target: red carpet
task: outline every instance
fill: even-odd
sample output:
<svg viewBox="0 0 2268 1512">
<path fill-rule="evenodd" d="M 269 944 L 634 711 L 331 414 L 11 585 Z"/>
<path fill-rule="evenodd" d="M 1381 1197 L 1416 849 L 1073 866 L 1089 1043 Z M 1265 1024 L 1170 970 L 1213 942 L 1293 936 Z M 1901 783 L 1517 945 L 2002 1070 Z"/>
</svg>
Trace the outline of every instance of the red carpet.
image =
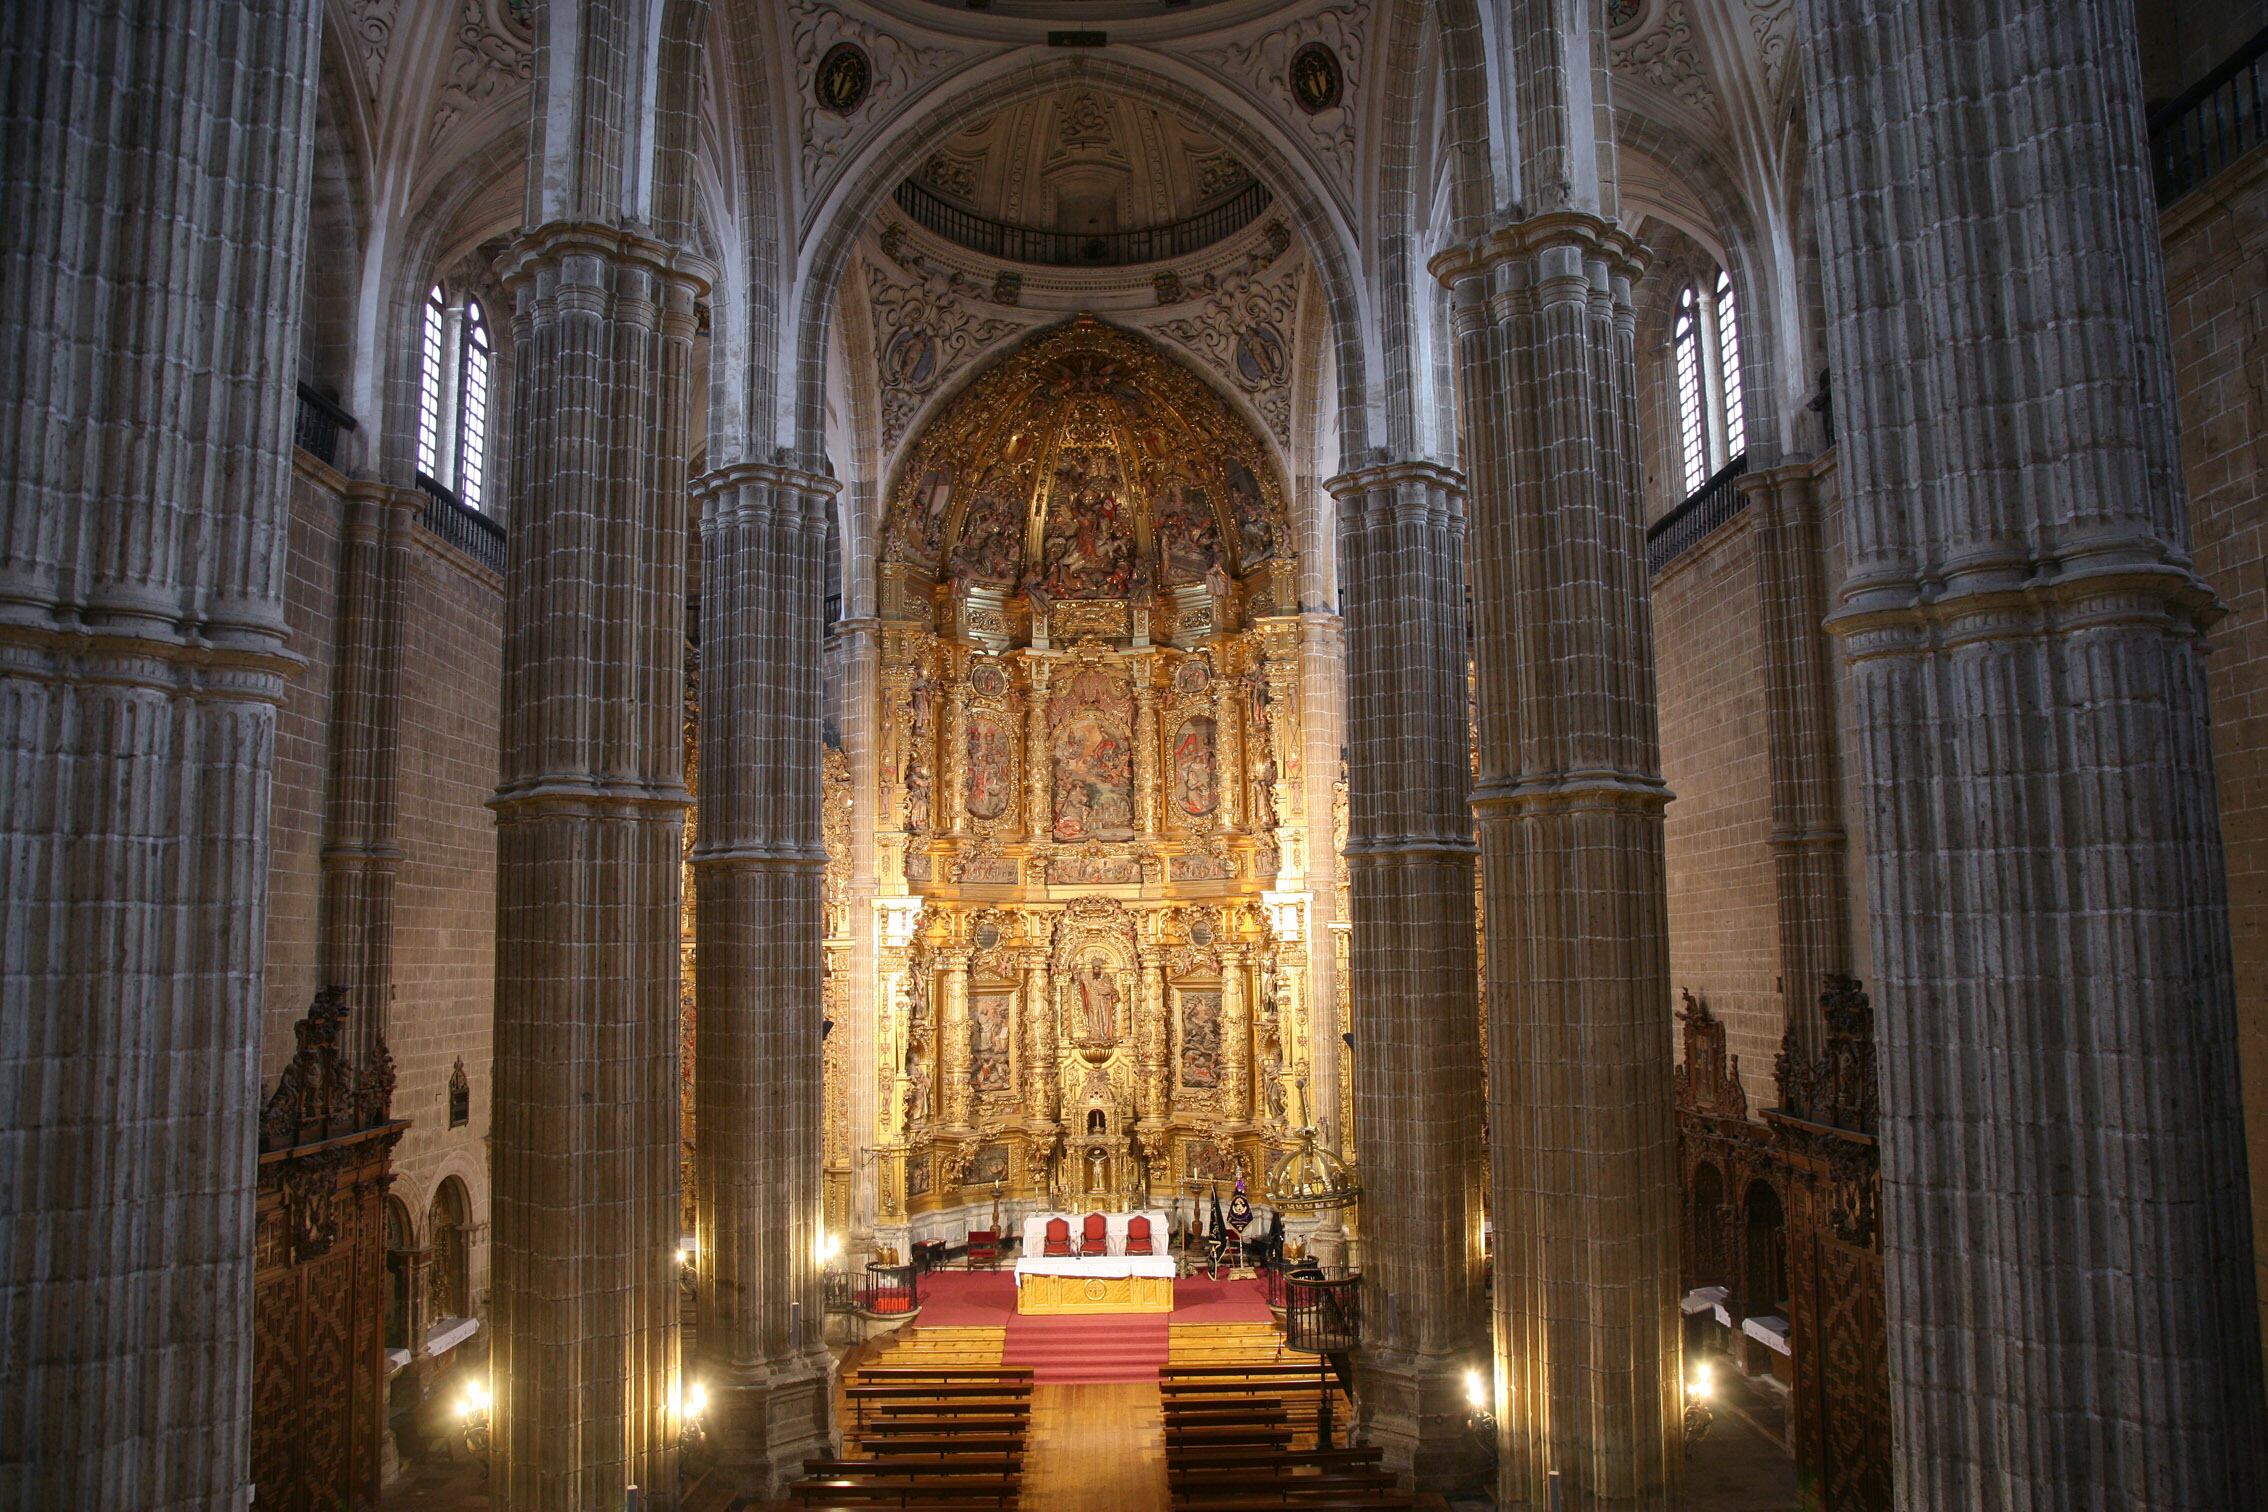
<svg viewBox="0 0 2268 1512">
<path fill-rule="evenodd" d="M 1054 1318 L 1012 1317 L 1007 1325 L 1002 1356 L 1003 1366 L 1033 1368 L 1035 1383 L 1086 1383 L 1155 1382 L 1159 1367 L 1170 1357 L 1170 1328 L 1165 1314 L 1124 1314 Z"/>
<path fill-rule="evenodd" d="M 923 1327 L 1002 1327 L 1013 1312 L 1015 1292 L 1014 1275 L 1008 1270 L 994 1271 L 935 1271 L 922 1276 L 920 1283 L 921 1311 L 916 1325 Z"/>
<path fill-rule="evenodd" d="M 927 1327 L 1007 1326 L 1014 1317 L 1015 1284 L 1011 1269 L 993 1271 L 944 1270 L 927 1273 L 920 1280 L 921 1311 L 917 1323 Z M 1174 1324 L 1264 1322 L 1270 1319 L 1261 1282 L 1253 1279 L 1212 1281 L 1200 1276 L 1177 1280 L 1175 1290 L 1176 1307 L 1169 1319 Z M 1062 1321 L 1083 1325 L 1099 1320 L 1076 1318 Z M 1150 1379 L 1146 1377 L 1102 1377 L 1093 1379 Z M 1166 1322 L 1163 1316 L 1151 1315 L 1151 1321 Z"/>
</svg>

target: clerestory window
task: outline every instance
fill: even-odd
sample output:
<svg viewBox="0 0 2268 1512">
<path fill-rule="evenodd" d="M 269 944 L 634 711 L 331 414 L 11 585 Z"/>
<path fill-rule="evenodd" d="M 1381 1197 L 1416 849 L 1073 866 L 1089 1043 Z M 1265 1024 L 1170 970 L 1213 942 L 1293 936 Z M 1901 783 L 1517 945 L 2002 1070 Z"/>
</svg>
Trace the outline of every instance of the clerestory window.
<svg viewBox="0 0 2268 1512">
<path fill-rule="evenodd" d="M 493 393 L 494 343 L 484 308 L 475 297 L 454 298 L 443 284 L 430 287 L 421 311 L 417 463 L 420 475 L 477 511 L 492 513 L 489 446 Z"/>
<path fill-rule="evenodd" d="M 1673 330 L 1673 349 L 1683 490 L 1690 494 L 1746 450 L 1745 418 L 1737 303 L 1729 274 L 1719 269 L 1705 296 L 1700 285 L 1687 285 L 1680 294 Z"/>
</svg>

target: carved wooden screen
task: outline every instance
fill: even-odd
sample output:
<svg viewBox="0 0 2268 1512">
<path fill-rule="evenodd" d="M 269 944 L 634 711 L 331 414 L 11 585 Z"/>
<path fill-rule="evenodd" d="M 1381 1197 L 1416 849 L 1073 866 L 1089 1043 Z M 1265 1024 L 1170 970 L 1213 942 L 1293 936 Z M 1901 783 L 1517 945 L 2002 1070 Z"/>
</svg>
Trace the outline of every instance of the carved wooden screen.
<svg viewBox="0 0 2268 1512">
<path fill-rule="evenodd" d="M 407 1124 L 387 1117 L 394 1075 L 383 1046 L 365 1067 L 352 1067 L 337 1047 L 346 1007 L 336 990 L 326 990 L 297 1027 L 299 1047 L 263 1111 L 255 1239 L 255 1332 L 252 1467 L 259 1507 L 287 1512 L 376 1509 L 379 1497 L 384 1403 L 383 1333 L 388 1300 L 385 1206 L 391 1151 Z"/>
</svg>

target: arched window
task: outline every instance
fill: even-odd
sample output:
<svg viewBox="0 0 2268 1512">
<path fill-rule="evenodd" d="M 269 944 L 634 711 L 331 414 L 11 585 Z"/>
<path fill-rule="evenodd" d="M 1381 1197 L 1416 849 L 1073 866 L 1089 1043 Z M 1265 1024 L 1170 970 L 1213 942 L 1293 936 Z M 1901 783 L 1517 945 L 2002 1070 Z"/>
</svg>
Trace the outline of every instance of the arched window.
<svg viewBox="0 0 2268 1512">
<path fill-rule="evenodd" d="M 1695 289 L 1688 285 L 1681 293 L 1674 334 L 1678 411 L 1685 492 L 1690 493 L 1699 488 L 1709 475 L 1709 449 L 1702 386 L 1700 311 Z"/>
<path fill-rule="evenodd" d="M 1745 430 L 1740 349 L 1734 291 L 1727 272 L 1719 270 L 1715 291 L 1715 310 L 1722 382 L 1726 461 L 1745 452 Z"/>
<path fill-rule="evenodd" d="M 421 311 L 417 466 L 422 480 L 435 491 L 448 492 L 469 508 L 491 513 L 492 499 L 487 484 L 493 396 L 494 340 L 483 305 L 476 299 L 454 295 L 438 283 L 429 290 Z"/>
<path fill-rule="evenodd" d="M 422 309 L 418 448 L 417 465 L 420 472 L 440 482 L 443 361 L 447 323 L 446 296 L 441 284 L 431 286 Z"/>
<path fill-rule="evenodd" d="M 464 505 L 485 511 L 485 463 L 489 416 L 492 349 L 484 312 L 478 300 L 467 299 L 462 346 L 462 366 L 459 399 L 458 495 Z"/>
<path fill-rule="evenodd" d="M 1736 300 L 1729 274 L 1720 269 L 1706 285 L 1710 295 L 1702 296 L 1702 285 L 1688 284 L 1681 290 L 1672 334 L 1682 480 L 1689 495 L 1746 451 L 1745 419 Z"/>
</svg>

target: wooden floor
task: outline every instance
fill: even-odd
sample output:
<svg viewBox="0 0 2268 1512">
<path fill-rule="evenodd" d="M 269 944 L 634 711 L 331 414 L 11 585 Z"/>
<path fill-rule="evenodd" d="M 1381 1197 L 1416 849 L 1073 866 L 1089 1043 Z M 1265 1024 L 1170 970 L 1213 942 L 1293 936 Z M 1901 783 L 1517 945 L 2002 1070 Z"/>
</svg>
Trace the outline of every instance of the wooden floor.
<svg viewBox="0 0 2268 1512">
<path fill-rule="evenodd" d="M 1123 1384 L 1042 1385 L 1034 1389 L 1030 1446 L 1027 1452 L 1023 1500 L 1024 1508 L 1081 1509 L 1085 1512 L 1168 1512 L 1160 1395 L 1155 1383 Z"/>
</svg>

